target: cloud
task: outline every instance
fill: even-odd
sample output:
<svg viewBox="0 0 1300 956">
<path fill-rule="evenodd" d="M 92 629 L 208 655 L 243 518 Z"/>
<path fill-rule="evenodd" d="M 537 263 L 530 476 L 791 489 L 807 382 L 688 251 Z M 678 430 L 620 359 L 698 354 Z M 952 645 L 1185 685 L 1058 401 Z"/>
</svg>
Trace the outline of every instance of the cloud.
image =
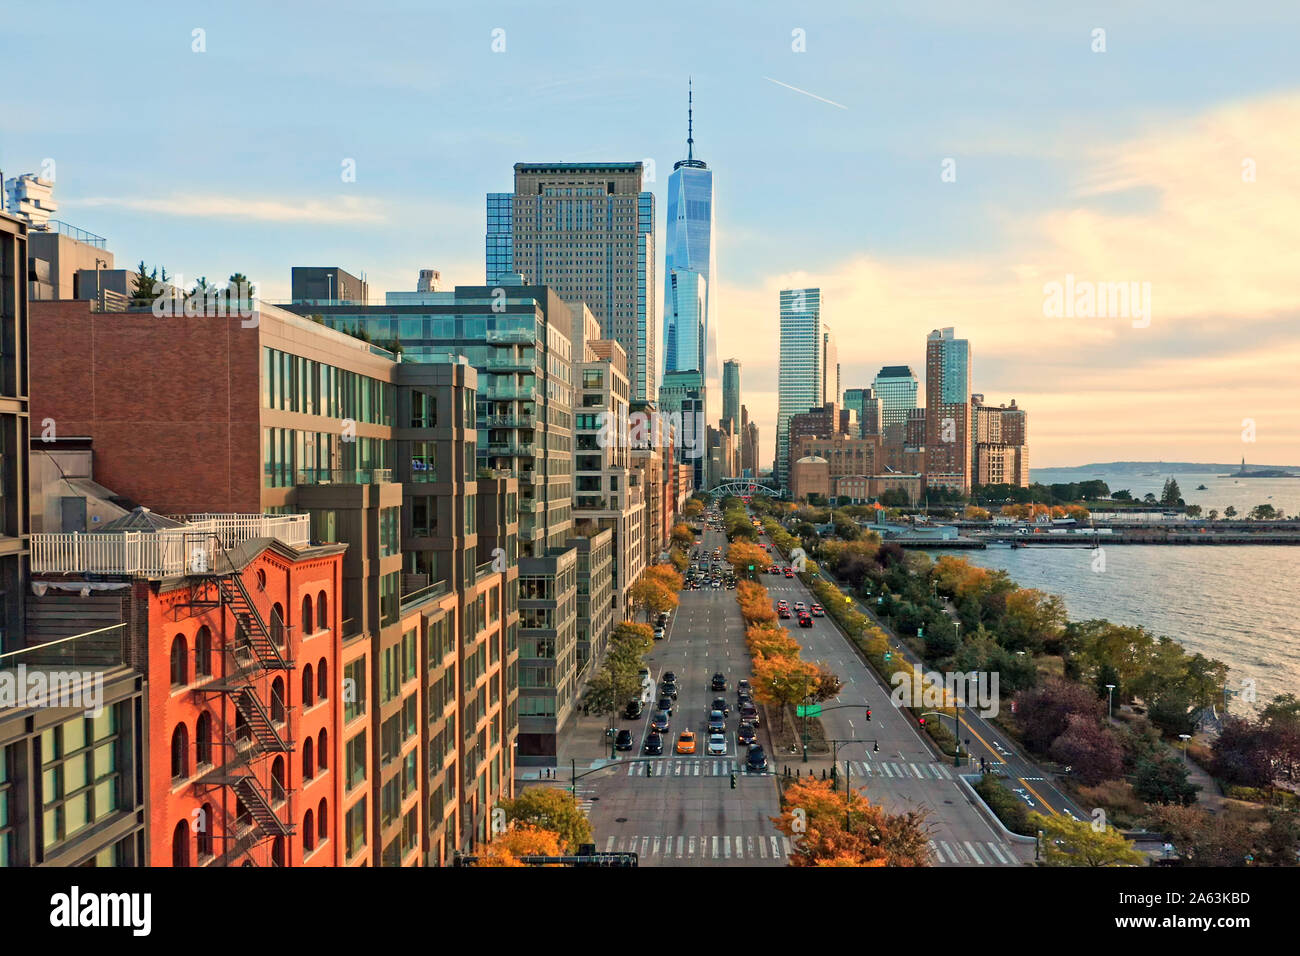
<svg viewBox="0 0 1300 956">
<path fill-rule="evenodd" d="M 95 197 L 66 200 L 69 207 L 111 206 L 152 214 L 205 219 L 225 219 L 285 223 L 382 223 L 388 220 L 381 203 L 371 199 L 355 197 L 343 197 L 330 201 L 307 199 L 295 201 L 206 194 L 183 194 L 165 198 L 143 197 Z"/>
<path fill-rule="evenodd" d="M 1293 372 L 1300 354 L 1300 273 L 1294 258 L 1300 243 L 1300 155 L 1294 151 L 1294 130 L 1300 127 L 1300 95 L 1283 94 L 1218 106 L 1197 116 L 1151 122 L 1140 136 L 1086 148 L 1074 188 L 1052 207 L 1027 213 L 992 207 L 985 247 L 968 255 L 897 258 L 852 257 L 821 272 L 793 271 L 747 287 L 722 284 L 723 329 L 745 328 L 720 346 L 746 364 L 746 379 L 774 388 L 780 288 L 821 286 L 826 320 L 837 335 L 844 388 L 868 385 L 881 364 L 907 363 L 923 377 L 924 337 L 933 328 L 951 326 L 973 343 L 974 389 L 996 403 L 1014 397 L 1031 413 L 1031 460 L 1040 465 L 1159 456 L 1231 460 L 1244 414 L 1276 425 L 1251 454 L 1300 462 L 1300 391 Z M 1152 318 L 1148 327 L 1135 329 L 1132 318 L 1050 318 L 1044 315 L 1044 285 L 1069 276 L 1077 282 L 1150 284 Z M 772 441 L 775 407 L 768 418 L 756 413 L 766 447 Z"/>
</svg>

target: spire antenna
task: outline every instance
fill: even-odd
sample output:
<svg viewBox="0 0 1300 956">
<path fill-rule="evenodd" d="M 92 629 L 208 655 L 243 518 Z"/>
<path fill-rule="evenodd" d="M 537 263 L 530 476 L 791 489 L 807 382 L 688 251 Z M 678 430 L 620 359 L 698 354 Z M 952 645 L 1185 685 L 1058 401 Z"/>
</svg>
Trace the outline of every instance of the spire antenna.
<svg viewBox="0 0 1300 956">
<path fill-rule="evenodd" d="M 688 76 L 688 160 L 693 159 L 693 97 L 692 80 Z"/>
</svg>

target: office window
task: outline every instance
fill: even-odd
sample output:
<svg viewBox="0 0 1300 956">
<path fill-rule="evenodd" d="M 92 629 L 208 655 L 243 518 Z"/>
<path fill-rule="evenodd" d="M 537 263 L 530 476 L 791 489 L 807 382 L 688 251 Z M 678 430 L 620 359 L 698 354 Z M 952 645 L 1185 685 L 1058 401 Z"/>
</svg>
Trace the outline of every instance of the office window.
<svg viewBox="0 0 1300 956">
<path fill-rule="evenodd" d="M 397 553 L 400 549 L 400 523 L 401 507 L 396 507 L 380 509 L 380 557 L 386 557 Z"/>
<path fill-rule="evenodd" d="M 437 465 L 436 442 L 430 441 L 411 441 L 411 482 L 437 482 Z"/>
<path fill-rule="evenodd" d="M 437 426 L 438 421 L 436 396 L 423 392 L 412 390 L 411 395 L 411 411 L 410 428 L 432 428 Z"/>
</svg>

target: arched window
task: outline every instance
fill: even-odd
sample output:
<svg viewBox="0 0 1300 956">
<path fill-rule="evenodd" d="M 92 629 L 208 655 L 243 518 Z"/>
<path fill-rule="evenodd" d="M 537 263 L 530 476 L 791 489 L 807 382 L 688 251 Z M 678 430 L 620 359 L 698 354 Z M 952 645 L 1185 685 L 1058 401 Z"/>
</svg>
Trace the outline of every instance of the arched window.
<svg viewBox="0 0 1300 956">
<path fill-rule="evenodd" d="M 319 803 L 317 811 L 318 840 L 322 842 L 326 841 L 328 837 L 328 826 L 327 803 L 326 798 L 322 798 Z"/>
<path fill-rule="evenodd" d="M 313 810 L 309 808 L 305 814 L 303 824 L 303 841 L 304 849 L 309 851 L 314 849 L 316 844 L 316 836 L 314 814 Z"/>
<path fill-rule="evenodd" d="M 315 702 L 315 691 L 314 672 L 311 664 L 309 663 L 304 666 L 301 681 L 302 690 L 301 694 L 302 704 L 304 708 L 312 706 Z"/>
<path fill-rule="evenodd" d="M 183 723 L 178 723 L 174 729 L 171 741 L 171 775 L 174 780 L 186 779 L 189 775 L 189 736 L 187 726 Z"/>
<path fill-rule="evenodd" d="M 324 630 L 329 627 L 328 610 L 328 603 L 325 590 L 321 590 L 318 594 L 316 599 L 317 631 Z"/>
<path fill-rule="evenodd" d="M 326 660 L 323 656 L 319 661 L 317 667 L 317 696 L 319 700 L 323 701 L 327 700 L 329 696 L 328 673 L 328 665 Z"/>
<path fill-rule="evenodd" d="M 323 729 L 319 733 L 317 739 L 316 754 L 318 767 L 323 771 L 329 769 L 329 761 L 328 738 L 327 730 Z"/>
<path fill-rule="evenodd" d="M 188 674 L 188 651 L 186 639 L 183 635 L 177 635 L 172 642 L 170 653 L 170 661 L 171 683 L 173 687 L 184 686 L 189 683 Z"/>
<path fill-rule="evenodd" d="M 202 807 L 201 825 L 196 836 L 198 857 L 204 859 L 213 855 L 213 837 L 212 830 L 214 823 L 212 804 L 206 803 Z"/>
<path fill-rule="evenodd" d="M 172 867 L 190 867 L 190 827 L 188 819 L 178 822 L 173 831 L 172 842 Z"/>
<path fill-rule="evenodd" d="M 314 741 L 312 737 L 308 736 L 304 742 L 303 747 L 303 776 L 304 780 L 311 780 L 315 773 L 314 758 Z"/>
<path fill-rule="evenodd" d="M 271 798 L 273 803 L 283 802 L 287 796 L 287 792 L 285 780 L 285 762 L 283 756 L 277 756 L 273 762 L 271 774 Z"/>
<path fill-rule="evenodd" d="M 286 630 L 284 620 L 284 609 L 278 602 L 273 605 L 271 612 L 270 625 L 273 639 L 277 646 L 283 648 L 285 645 L 285 640 Z"/>
<path fill-rule="evenodd" d="M 200 628 L 195 639 L 195 667 L 196 675 L 206 677 L 211 676 L 212 672 L 211 653 L 211 631 L 206 625 Z"/>
<path fill-rule="evenodd" d="M 264 591 L 266 587 L 266 582 L 267 578 L 265 570 L 259 568 L 256 572 L 257 589 Z"/>
<path fill-rule="evenodd" d="M 210 714 L 206 711 L 199 714 L 196 722 L 195 739 L 196 765 L 201 766 L 212 765 L 212 719 Z"/>
<path fill-rule="evenodd" d="M 314 624 L 315 620 L 311 595 L 305 595 L 302 600 L 301 619 L 300 625 L 303 635 L 314 633 Z"/>
<path fill-rule="evenodd" d="M 281 836 L 276 836 L 272 845 L 272 865 L 283 868 L 286 864 L 285 855 L 285 839 Z"/>
<path fill-rule="evenodd" d="M 278 723 L 284 723 L 286 713 L 285 698 L 285 686 L 283 678 L 277 676 L 272 682 L 270 708 L 272 721 Z"/>
</svg>

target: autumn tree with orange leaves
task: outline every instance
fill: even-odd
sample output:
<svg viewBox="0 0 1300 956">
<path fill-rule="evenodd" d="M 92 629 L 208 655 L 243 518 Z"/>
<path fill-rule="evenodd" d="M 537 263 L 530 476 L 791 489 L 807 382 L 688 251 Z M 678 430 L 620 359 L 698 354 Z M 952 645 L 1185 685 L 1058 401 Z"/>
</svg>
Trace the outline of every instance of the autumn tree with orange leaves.
<svg viewBox="0 0 1300 956">
<path fill-rule="evenodd" d="M 790 839 L 792 847 L 789 864 L 798 867 L 827 866 L 926 866 L 928 837 L 925 811 L 910 811 L 900 814 L 888 814 L 857 791 L 835 792 L 830 781 L 810 779 L 793 781 L 784 791 L 781 816 L 771 818 L 776 828 Z"/>
<path fill-rule="evenodd" d="M 516 823 L 495 838 L 481 850 L 475 863 L 475 867 L 522 867 L 527 865 L 520 858 L 532 856 L 562 856 L 562 842 L 559 834 L 534 826 Z"/>
</svg>

